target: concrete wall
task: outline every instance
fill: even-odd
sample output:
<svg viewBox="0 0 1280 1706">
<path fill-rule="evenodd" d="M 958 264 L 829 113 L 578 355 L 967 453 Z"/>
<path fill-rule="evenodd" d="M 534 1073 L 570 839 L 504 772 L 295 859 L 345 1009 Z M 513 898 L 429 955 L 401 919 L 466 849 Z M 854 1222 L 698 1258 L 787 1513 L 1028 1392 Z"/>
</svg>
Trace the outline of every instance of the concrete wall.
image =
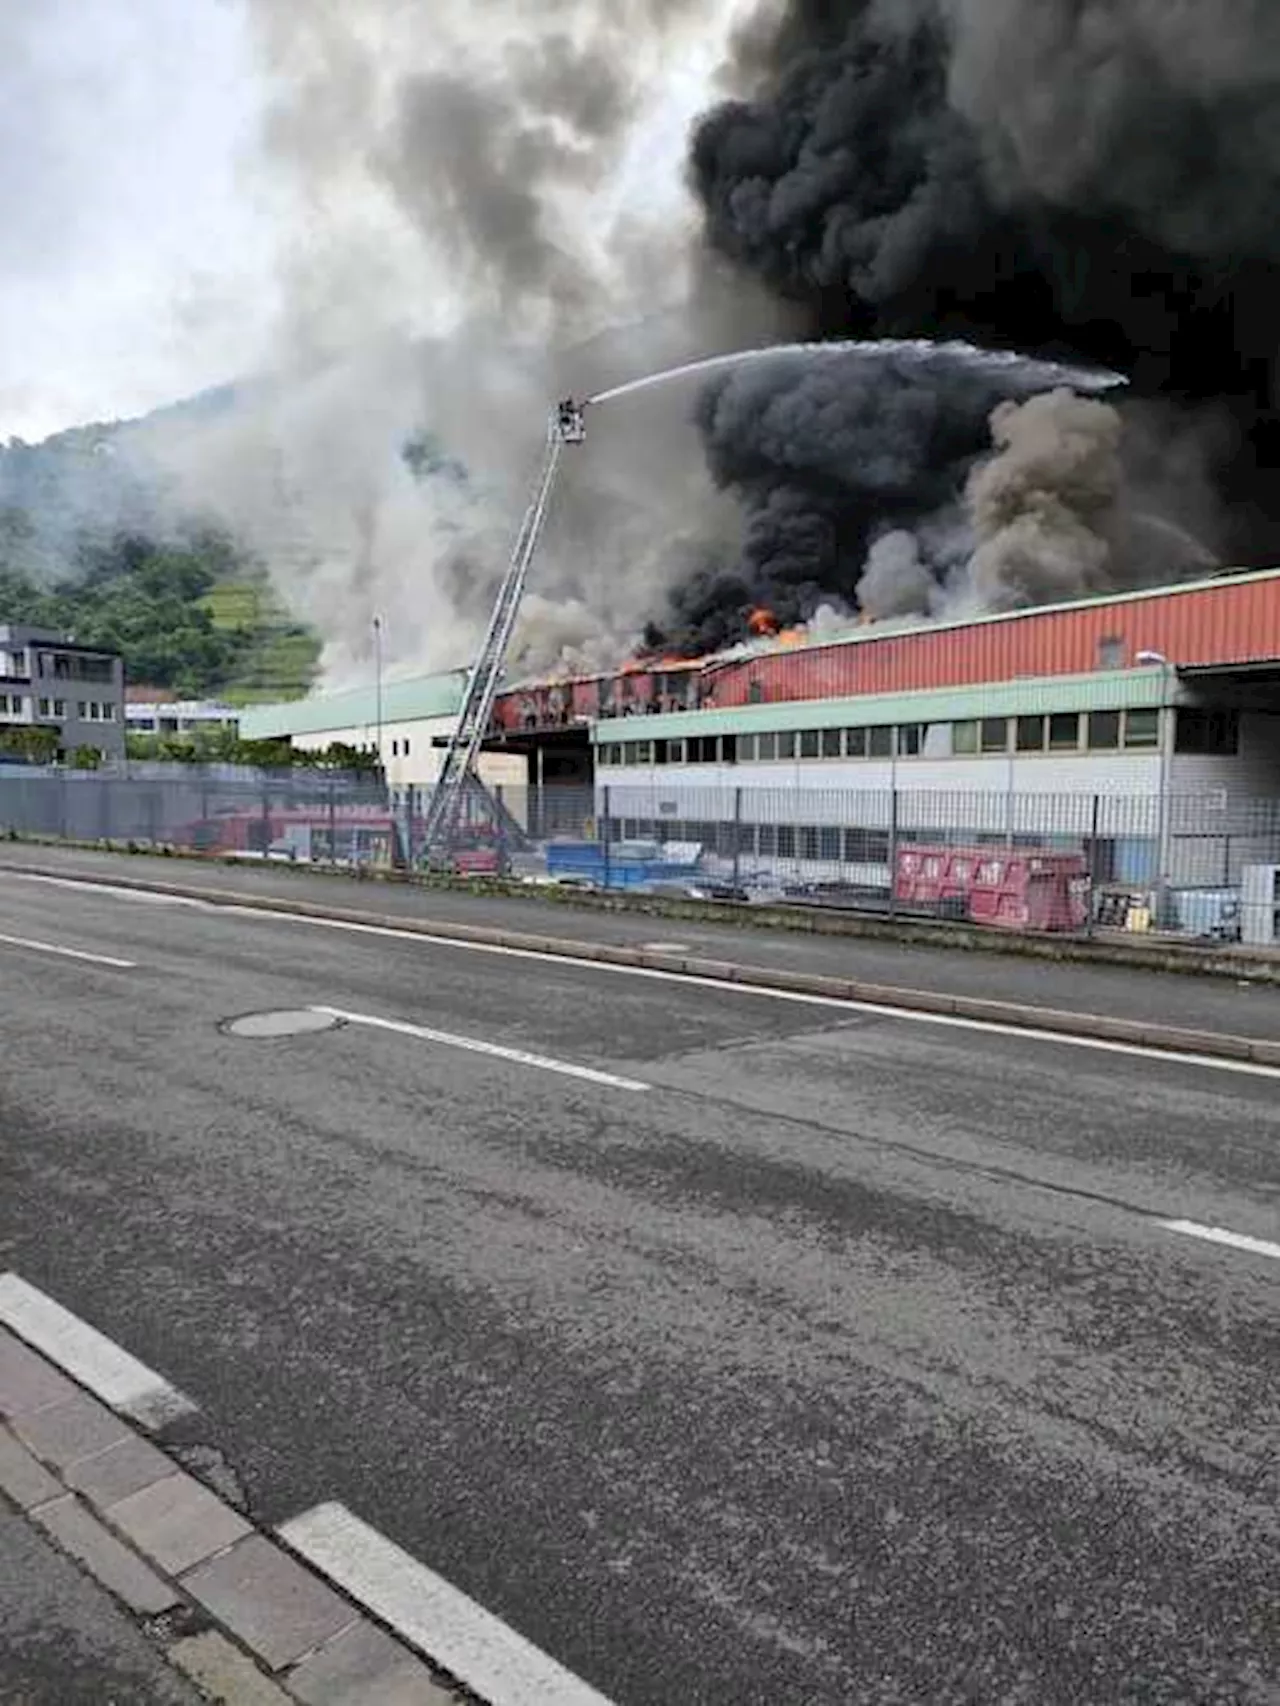
<svg viewBox="0 0 1280 1706">
<path fill-rule="evenodd" d="M 431 785 L 438 777 L 446 751 L 434 745 L 435 739 L 448 739 L 457 724 L 453 716 L 402 721 L 384 721 L 382 728 L 381 755 L 388 781 L 393 788 Z M 292 737 L 294 747 L 303 751 L 321 751 L 336 742 L 367 750 L 378 746 L 378 728 L 375 722 Z M 479 775 L 488 785 L 518 786 L 527 782 L 527 763 L 523 756 L 483 753 L 478 762 Z"/>
</svg>

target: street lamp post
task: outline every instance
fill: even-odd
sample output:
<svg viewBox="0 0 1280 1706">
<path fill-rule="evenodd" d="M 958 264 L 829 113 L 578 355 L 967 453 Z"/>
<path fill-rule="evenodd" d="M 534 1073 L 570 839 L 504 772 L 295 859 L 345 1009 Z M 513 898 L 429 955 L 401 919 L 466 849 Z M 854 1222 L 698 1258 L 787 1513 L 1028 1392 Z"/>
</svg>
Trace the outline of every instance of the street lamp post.
<svg viewBox="0 0 1280 1706">
<path fill-rule="evenodd" d="M 379 615 L 374 615 L 372 622 L 374 645 L 375 679 L 375 708 L 376 742 L 379 767 L 385 777 L 385 766 L 383 756 L 383 708 L 382 685 L 382 623 Z"/>
<path fill-rule="evenodd" d="M 1162 671 L 1158 851 L 1155 920 L 1158 927 L 1167 918 L 1170 880 L 1170 800 L 1171 768 L 1176 716 L 1172 690 L 1175 667 L 1163 653 L 1151 650 L 1137 652 L 1135 662 L 1140 665 L 1158 665 Z"/>
</svg>

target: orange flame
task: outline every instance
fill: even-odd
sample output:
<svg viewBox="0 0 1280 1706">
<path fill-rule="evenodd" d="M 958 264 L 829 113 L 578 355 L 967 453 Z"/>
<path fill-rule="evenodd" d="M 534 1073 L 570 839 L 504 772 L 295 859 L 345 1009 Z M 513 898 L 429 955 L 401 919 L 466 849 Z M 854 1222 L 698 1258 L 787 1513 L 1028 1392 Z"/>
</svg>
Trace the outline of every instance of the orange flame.
<svg viewBox="0 0 1280 1706">
<path fill-rule="evenodd" d="M 765 607 L 758 607 L 751 610 L 747 618 L 747 626 L 751 634 L 757 638 L 772 637 L 778 633 L 779 626 L 778 619 L 772 611 Z"/>
</svg>

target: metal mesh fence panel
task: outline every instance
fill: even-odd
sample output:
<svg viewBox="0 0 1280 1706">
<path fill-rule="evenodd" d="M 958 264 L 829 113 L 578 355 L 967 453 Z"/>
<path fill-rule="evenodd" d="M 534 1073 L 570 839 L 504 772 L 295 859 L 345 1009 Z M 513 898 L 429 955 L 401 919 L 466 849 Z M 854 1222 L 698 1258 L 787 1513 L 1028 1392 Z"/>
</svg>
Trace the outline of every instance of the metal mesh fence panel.
<svg viewBox="0 0 1280 1706">
<path fill-rule="evenodd" d="M 567 883 L 858 908 L 876 912 L 975 918 L 999 925 L 1060 930 L 1153 929 L 1191 937 L 1274 945 L 1280 921 L 1270 898 L 1280 880 L 1280 800 L 1231 798 L 1221 791 L 1169 796 L 1002 791 L 872 790 L 752 786 L 701 787 L 663 780 L 659 783 L 497 788 L 481 802 L 455 859 L 455 869 Z M 264 772 L 217 767 L 135 766 L 123 774 L 0 768 L 0 833 L 172 847 L 217 857 L 420 869 L 429 787 L 388 790 L 369 776 L 320 771 Z"/>
</svg>

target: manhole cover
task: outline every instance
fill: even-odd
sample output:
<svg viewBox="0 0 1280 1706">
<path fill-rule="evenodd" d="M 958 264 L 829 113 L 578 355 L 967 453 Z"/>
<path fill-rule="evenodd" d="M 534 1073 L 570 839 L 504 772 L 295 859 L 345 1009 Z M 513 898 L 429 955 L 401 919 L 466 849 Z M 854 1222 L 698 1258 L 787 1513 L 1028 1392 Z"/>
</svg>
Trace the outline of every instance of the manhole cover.
<svg viewBox="0 0 1280 1706">
<path fill-rule="evenodd" d="M 309 1010 L 294 1010 L 256 1013 L 223 1022 L 221 1027 L 227 1034 L 254 1039 L 267 1039 L 323 1032 L 337 1027 L 343 1022 L 327 1014 Z"/>
</svg>

